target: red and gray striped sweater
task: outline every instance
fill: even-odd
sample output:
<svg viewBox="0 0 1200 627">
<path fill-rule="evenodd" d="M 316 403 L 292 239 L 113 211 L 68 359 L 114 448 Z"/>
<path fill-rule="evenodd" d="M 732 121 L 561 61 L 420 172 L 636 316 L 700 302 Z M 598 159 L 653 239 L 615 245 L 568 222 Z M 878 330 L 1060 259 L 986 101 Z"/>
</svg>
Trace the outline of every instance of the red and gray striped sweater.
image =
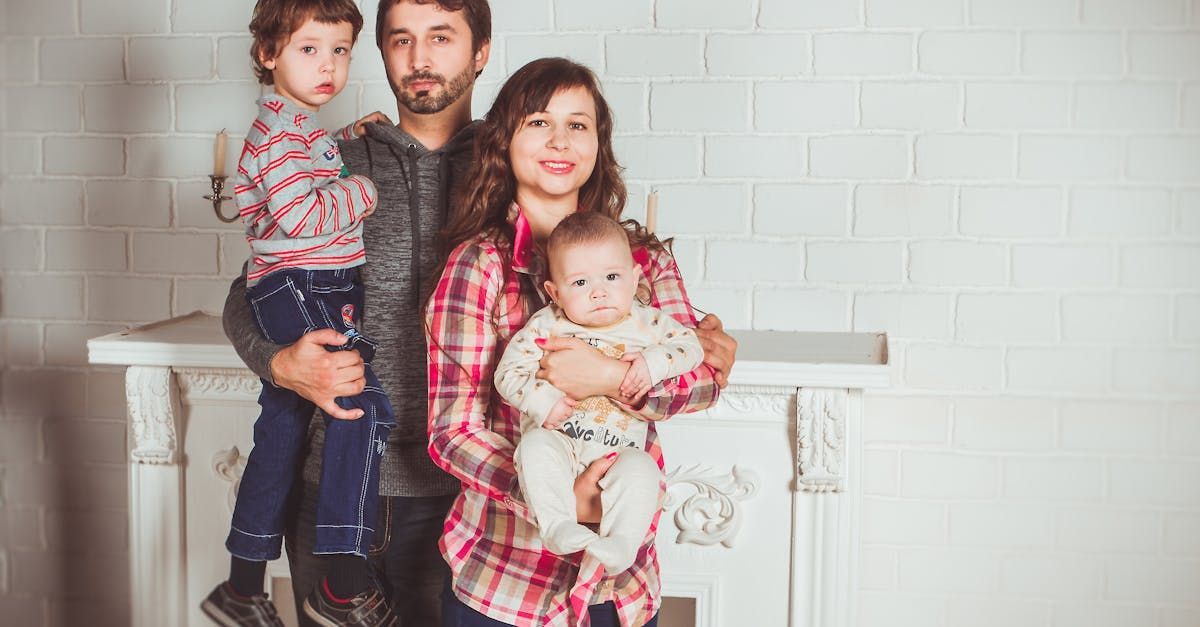
<svg viewBox="0 0 1200 627">
<path fill-rule="evenodd" d="M 287 268 L 334 269 L 354 267 L 365 263 L 365 251 L 362 239 L 362 216 L 377 200 L 377 191 L 372 181 L 361 174 L 340 178 L 343 162 L 335 139 L 318 127 L 312 113 L 301 109 L 280 96 L 273 94 L 260 98 L 258 115 L 247 134 L 239 160 L 234 189 L 239 212 L 246 226 L 246 236 L 250 246 L 250 260 L 247 270 L 247 285 L 253 285 L 268 273 Z M 351 124 L 335 134 L 344 139 L 353 139 Z"/>
</svg>

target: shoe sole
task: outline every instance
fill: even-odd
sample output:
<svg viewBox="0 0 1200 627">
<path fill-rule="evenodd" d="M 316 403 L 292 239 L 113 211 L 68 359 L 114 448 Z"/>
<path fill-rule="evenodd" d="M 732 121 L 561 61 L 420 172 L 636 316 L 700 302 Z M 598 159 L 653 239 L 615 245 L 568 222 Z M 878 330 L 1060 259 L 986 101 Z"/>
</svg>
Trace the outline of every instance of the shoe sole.
<svg viewBox="0 0 1200 627">
<path fill-rule="evenodd" d="M 200 605 L 201 609 L 206 616 L 223 627 L 239 627 L 238 622 L 232 617 L 222 612 L 215 603 L 206 600 Z"/>
<path fill-rule="evenodd" d="M 320 615 L 307 598 L 303 601 L 303 610 L 306 616 L 318 624 L 324 627 L 340 627 L 339 623 L 333 622 L 325 616 Z"/>
</svg>

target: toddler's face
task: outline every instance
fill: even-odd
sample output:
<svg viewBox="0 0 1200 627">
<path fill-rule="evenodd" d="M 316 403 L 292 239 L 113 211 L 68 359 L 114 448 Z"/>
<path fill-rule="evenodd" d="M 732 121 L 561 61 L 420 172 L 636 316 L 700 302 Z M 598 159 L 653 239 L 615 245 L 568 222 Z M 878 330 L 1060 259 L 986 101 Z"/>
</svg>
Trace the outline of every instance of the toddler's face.
<svg viewBox="0 0 1200 627">
<path fill-rule="evenodd" d="M 328 102 L 342 90 L 346 84 L 353 43 L 353 28 L 349 22 L 323 23 L 310 19 L 294 32 L 275 58 L 263 60 L 263 65 L 273 73 L 275 91 L 298 106 L 315 111 Z"/>
<path fill-rule="evenodd" d="M 630 311 L 638 285 L 638 273 L 627 243 L 617 238 L 610 238 L 599 242 L 578 244 L 557 248 L 550 260 L 551 280 L 546 281 L 546 288 L 552 299 L 559 305 L 570 320 L 583 326 L 596 327 L 611 325 L 624 319 Z"/>
</svg>

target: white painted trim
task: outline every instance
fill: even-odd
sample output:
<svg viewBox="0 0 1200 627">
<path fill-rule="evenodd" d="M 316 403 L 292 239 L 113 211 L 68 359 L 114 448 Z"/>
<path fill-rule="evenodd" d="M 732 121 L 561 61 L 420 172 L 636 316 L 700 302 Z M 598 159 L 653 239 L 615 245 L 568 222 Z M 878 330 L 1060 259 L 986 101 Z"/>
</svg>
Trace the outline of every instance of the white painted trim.
<svg viewBox="0 0 1200 627">
<path fill-rule="evenodd" d="M 884 388 L 890 386 L 890 376 L 887 365 L 851 365 L 837 364 L 760 362 L 752 361 L 752 355 L 744 355 L 740 352 L 730 377 L 730 385 L 754 385 L 786 388 L 809 387 L 838 388 Z"/>
<path fill-rule="evenodd" d="M 849 627 L 854 626 L 858 580 L 858 545 L 861 503 L 861 464 L 862 390 L 850 390 L 846 403 L 844 476 L 847 488 L 839 492 L 813 492 L 800 489 L 792 493 L 792 523 L 790 615 L 789 627 Z"/>
<path fill-rule="evenodd" d="M 106 336 L 88 341 L 89 363 L 96 364 L 193 367 L 200 368 L 245 369 L 245 364 L 237 356 L 232 347 L 218 347 L 206 345 L 177 345 L 160 342 L 129 342 L 121 343 L 109 341 Z"/>
<path fill-rule="evenodd" d="M 187 625 L 186 566 L 184 528 L 184 486 L 182 466 L 175 464 L 135 464 L 129 465 L 130 561 L 130 592 L 132 624 L 139 627 Z"/>
<path fill-rule="evenodd" d="M 720 575 L 707 574 L 663 573 L 664 582 L 661 592 L 664 597 L 683 598 L 689 598 L 695 600 L 695 627 L 719 627 Z"/>
</svg>

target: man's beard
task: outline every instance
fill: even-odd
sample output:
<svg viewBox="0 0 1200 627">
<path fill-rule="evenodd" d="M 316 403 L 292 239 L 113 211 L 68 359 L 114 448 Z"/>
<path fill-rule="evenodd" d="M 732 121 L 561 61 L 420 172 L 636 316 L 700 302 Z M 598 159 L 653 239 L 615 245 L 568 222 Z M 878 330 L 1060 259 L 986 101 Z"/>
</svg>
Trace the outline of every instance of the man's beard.
<svg viewBox="0 0 1200 627">
<path fill-rule="evenodd" d="M 402 78 L 400 88 L 393 89 L 400 104 L 414 113 L 423 114 L 430 114 L 440 112 L 455 102 L 473 85 L 475 74 L 474 66 L 468 65 L 463 71 L 448 81 L 440 74 L 429 72 L 416 72 Z M 409 84 L 421 81 L 436 81 L 444 87 L 440 92 L 419 91 L 412 95 L 406 88 Z"/>
</svg>

